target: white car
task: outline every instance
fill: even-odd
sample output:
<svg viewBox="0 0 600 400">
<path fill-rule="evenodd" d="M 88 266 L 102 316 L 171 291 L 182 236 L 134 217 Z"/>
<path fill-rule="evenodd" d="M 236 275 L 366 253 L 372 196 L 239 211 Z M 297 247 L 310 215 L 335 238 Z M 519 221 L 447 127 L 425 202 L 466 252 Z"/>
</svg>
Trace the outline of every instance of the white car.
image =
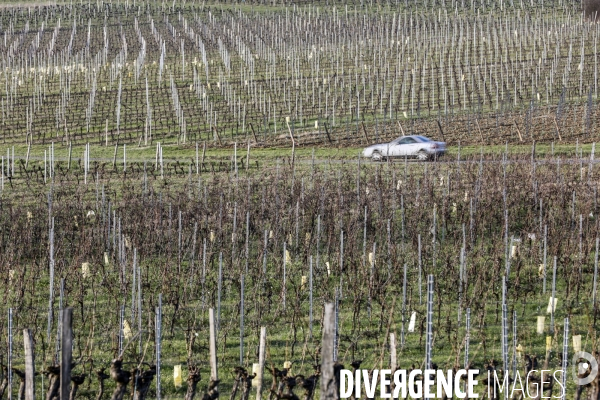
<svg viewBox="0 0 600 400">
<path fill-rule="evenodd" d="M 424 161 L 437 158 L 445 153 L 446 149 L 446 143 L 434 141 L 426 137 L 419 135 L 412 135 L 410 136 L 402 136 L 388 143 L 376 144 L 368 147 L 363 150 L 362 155 L 375 161 L 381 161 L 388 158 L 397 157 L 414 157 L 420 160 Z"/>
</svg>

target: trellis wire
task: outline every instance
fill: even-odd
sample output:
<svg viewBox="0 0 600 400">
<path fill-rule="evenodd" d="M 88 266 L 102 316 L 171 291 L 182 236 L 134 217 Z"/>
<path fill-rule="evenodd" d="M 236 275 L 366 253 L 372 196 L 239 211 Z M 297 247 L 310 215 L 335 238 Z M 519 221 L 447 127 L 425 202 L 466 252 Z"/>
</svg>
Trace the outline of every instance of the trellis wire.
<svg viewBox="0 0 600 400">
<path fill-rule="evenodd" d="M 464 245 L 461 249 L 460 256 L 459 272 L 458 301 L 457 313 L 458 323 L 462 322 L 461 321 L 462 303 L 463 292 L 464 276 L 464 256 L 465 250 Z"/>
<path fill-rule="evenodd" d="M 245 247 L 245 274 L 249 273 L 248 272 L 249 258 L 249 233 L 250 215 L 249 211 L 247 211 L 246 216 L 246 226 Z"/>
<path fill-rule="evenodd" d="M 237 202 L 234 202 L 233 217 L 233 228 L 231 236 L 232 246 L 231 258 L 233 263 L 233 261 L 236 253 L 237 235 L 237 210 L 238 206 Z"/>
<path fill-rule="evenodd" d="M 506 280 L 508 280 L 510 276 L 511 263 L 512 253 L 512 249 L 514 241 L 514 237 L 512 236 L 511 236 L 507 250 L 506 265 Z"/>
<path fill-rule="evenodd" d="M 432 264 L 435 268 L 436 262 L 436 253 L 437 245 L 436 247 L 437 219 L 437 208 L 435 203 L 434 205 L 432 215 L 433 224 L 431 233 L 433 237 L 432 242 Z"/>
<path fill-rule="evenodd" d="M 342 282 L 343 284 L 342 278 L 343 274 L 342 273 L 343 269 L 344 249 L 344 231 L 340 229 L 340 256 L 339 261 L 340 269 L 339 267 L 340 279 L 340 291 L 339 295 L 341 299 L 342 297 Z"/>
<path fill-rule="evenodd" d="M 504 374 L 508 374 L 508 343 L 507 320 L 507 315 L 506 292 L 506 277 L 504 277 L 503 282 L 502 310 L 502 350 L 503 372 Z M 506 399 L 509 393 L 505 393 L 505 397 Z"/>
<path fill-rule="evenodd" d="M 567 317 L 564 321 L 564 331 L 563 342 L 562 365 L 562 387 L 564 391 L 563 395 L 561 396 L 562 400 L 566 398 L 566 379 L 567 375 L 568 355 L 568 348 L 569 326 L 569 318 Z"/>
<path fill-rule="evenodd" d="M 313 331 L 313 265 L 312 256 L 310 256 L 309 267 L 310 268 L 309 273 L 309 334 L 312 339 Z"/>
<path fill-rule="evenodd" d="M 402 315 L 401 338 L 401 349 L 403 349 L 405 344 L 405 333 L 406 311 L 406 301 L 407 279 L 407 263 L 404 263 L 403 274 L 403 282 L 402 297 L 403 295 L 402 302 Z"/>
<path fill-rule="evenodd" d="M 422 304 L 422 255 L 421 240 L 421 236 L 422 235 L 418 234 L 418 280 L 419 300 L 419 304 Z"/>
<path fill-rule="evenodd" d="M 162 294 L 159 294 L 159 299 L 155 314 L 155 331 L 156 329 L 155 338 L 156 364 L 156 398 L 159 400 L 161 399 L 161 345 L 162 335 Z"/>
<path fill-rule="evenodd" d="M 220 252 L 219 255 L 219 260 L 218 281 L 217 306 L 216 331 L 218 332 L 220 328 L 221 303 L 222 280 L 222 252 Z"/>
<path fill-rule="evenodd" d="M 206 304 L 205 291 L 206 267 L 206 251 L 207 245 L 206 238 L 204 238 L 203 241 L 203 263 L 201 280 L 202 288 L 202 302 L 203 306 Z"/>
<path fill-rule="evenodd" d="M 8 400 L 12 400 L 12 361 L 13 339 L 13 309 L 9 307 L 8 314 L 8 358 L 7 362 L 8 388 Z"/>
<path fill-rule="evenodd" d="M 467 308 L 466 313 L 466 327 L 465 342 L 464 369 L 468 369 L 469 365 L 469 355 L 470 333 L 470 315 L 471 311 L 470 308 Z"/>
<path fill-rule="evenodd" d="M 593 279 L 592 300 L 592 305 L 595 310 L 596 304 L 597 281 L 598 265 L 598 256 L 599 250 L 600 238 L 597 237 L 596 240 L 595 254 L 594 261 L 594 275 Z"/>
<path fill-rule="evenodd" d="M 544 232 L 543 247 L 544 245 L 543 254 L 543 292 L 545 295 L 546 291 L 546 287 L 547 267 L 547 225 L 544 225 Z"/>
<path fill-rule="evenodd" d="M 513 379 L 515 378 L 517 369 L 517 312 L 515 309 L 513 312 L 513 330 L 512 335 L 513 341 L 512 346 L 513 344 L 513 355 L 511 363 L 512 365 L 512 375 Z"/>
<path fill-rule="evenodd" d="M 141 266 L 137 263 L 136 255 L 137 257 L 137 249 L 134 248 L 134 262 L 136 262 L 137 268 L 137 280 L 138 286 L 137 290 L 138 302 L 137 312 L 138 320 L 138 330 L 139 334 L 138 339 L 138 351 L 141 355 L 142 349 L 142 294 L 141 287 L 142 289 L 141 278 Z"/>
<path fill-rule="evenodd" d="M 50 229 L 49 227 L 50 235 L 49 258 L 50 275 L 49 292 L 48 320 L 47 333 L 48 341 L 51 342 L 52 316 L 53 312 L 54 290 L 54 255 L 54 217 L 50 217 Z M 51 198 L 49 193 L 48 197 L 49 201 L 49 213 L 51 213 Z"/>
<path fill-rule="evenodd" d="M 320 257 L 320 244 L 321 224 L 321 216 L 317 214 L 317 227 L 316 248 L 316 270 L 319 271 L 320 263 L 319 265 Z M 293 183 L 292 186 L 293 188 Z"/>
<path fill-rule="evenodd" d="M 64 278 L 62 278 L 60 283 L 59 294 L 59 317 L 57 321 L 57 332 L 55 350 L 57 359 L 61 351 L 62 330 L 63 326 L 62 325 L 62 313 L 64 306 Z"/>
<path fill-rule="evenodd" d="M 338 288 L 335 288 L 335 323 L 334 327 L 335 329 L 334 336 L 333 359 L 335 363 L 338 359 L 339 334 L 339 301 Z"/>
<path fill-rule="evenodd" d="M 182 253 L 181 255 L 182 249 L 182 212 L 183 211 L 179 210 L 178 215 L 178 272 L 180 275 L 181 271 L 181 265 Z"/>
<path fill-rule="evenodd" d="M 387 276 L 388 280 L 391 279 L 392 271 L 392 267 L 391 246 L 391 221 L 389 218 L 387 221 L 387 227 L 386 231 L 387 235 L 387 244 L 388 272 Z"/>
<path fill-rule="evenodd" d="M 554 318 L 555 311 L 555 307 L 554 305 L 556 301 L 555 297 L 556 295 L 556 278 L 557 262 L 557 258 L 558 257 L 554 256 L 553 263 L 553 276 L 552 287 L 551 308 L 551 312 L 550 333 L 554 334 L 555 323 Z"/>
<path fill-rule="evenodd" d="M 367 252 L 366 248 L 367 242 L 367 222 L 368 208 L 366 205 L 364 208 L 363 235 L 363 255 L 362 259 L 363 261 L 363 265 L 366 269 L 367 260 L 367 256 L 366 252 Z M 370 308 L 370 303 L 369 305 Z M 370 311 L 369 314 L 370 316 Z M 370 298 L 369 301 L 370 302 Z"/>
<path fill-rule="evenodd" d="M 125 312 L 125 306 L 121 304 L 119 315 L 119 327 L 118 348 L 118 353 L 121 354 L 123 350 L 124 342 L 124 334 Z"/>
<path fill-rule="evenodd" d="M 431 369 L 432 346 L 433 340 L 433 308 L 434 286 L 434 275 L 428 275 L 427 300 L 427 319 L 426 350 L 425 369 Z"/>
<path fill-rule="evenodd" d="M 244 309 L 245 277 L 242 273 L 240 281 L 240 365 L 244 365 L 243 362 L 244 356 L 243 358 L 244 348 L 244 313 L 245 309 Z"/>
<path fill-rule="evenodd" d="M 131 301 L 131 313 L 130 318 L 133 324 L 134 320 L 135 322 L 136 312 L 136 292 L 137 284 L 136 286 L 137 272 L 136 268 L 137 258 L 137 250 L 138 249 L 134 248 L 133 260 L 132 271 L 132 278 Z"/>
<path fill-rule="evenodd" d="M 282 299 L 283 309 L 285 312 L 286 308 L 286 283 L 287 275 L 286 277 L 287 271 L 287 260 L 286 253 L 287 255 L 286 247 L 286 243 L 284 240 L 283 247 L 283 266 L 282 287 Z"/>
</svg>

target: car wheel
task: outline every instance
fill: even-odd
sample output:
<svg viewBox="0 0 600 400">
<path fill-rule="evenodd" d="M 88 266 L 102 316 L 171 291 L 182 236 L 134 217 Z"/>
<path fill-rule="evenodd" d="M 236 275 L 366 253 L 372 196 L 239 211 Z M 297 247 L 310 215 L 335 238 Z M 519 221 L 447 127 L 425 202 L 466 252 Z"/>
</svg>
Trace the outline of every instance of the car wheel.
<svg viewBox="0 0 600 400">
<path fill-rule="evenodd" d="M 380 152 L 378 151 L 374 151 L 372 154 L 372 161 L 378 162 L 383 160 L 383 158 Z"/>
<path fill-rule="evenodd" d="M 428 153 L 426 151 L 422 150 L 417 153 L 417 159 L 420 161 L 426 161 L 430 159 L 430 157 Z"/>
</svg>

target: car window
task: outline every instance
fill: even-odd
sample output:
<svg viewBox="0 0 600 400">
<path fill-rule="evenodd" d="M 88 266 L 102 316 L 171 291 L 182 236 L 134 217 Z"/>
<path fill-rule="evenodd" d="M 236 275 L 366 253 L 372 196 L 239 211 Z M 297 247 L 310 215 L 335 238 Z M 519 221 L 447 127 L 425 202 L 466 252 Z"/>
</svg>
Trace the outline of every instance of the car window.
<svg viewBox="0 0 600 400">
<path fill-rule="evenodd" d="M 402 145 L 403 144 L 411 144 L 416 143 L 415 139 L 414 139 L 410 137 L 406 137 L 402 139 L 401 139 L 398 144 Z"/>
<path fill-rule="evenodd" d="M 428 137 L 420 136 L 420 135 L 415 137 L 419 138 L 422 142 L 431 142 L 431 139 L 427 138 Z"/>
</svg>

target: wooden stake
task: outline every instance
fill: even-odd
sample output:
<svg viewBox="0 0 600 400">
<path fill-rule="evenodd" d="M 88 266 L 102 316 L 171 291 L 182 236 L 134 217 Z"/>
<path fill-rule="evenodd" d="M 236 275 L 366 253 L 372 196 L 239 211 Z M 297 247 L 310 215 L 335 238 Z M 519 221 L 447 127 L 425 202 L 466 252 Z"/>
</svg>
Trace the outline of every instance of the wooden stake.
<svg viewBox="0 0 600 400">
<path fill-rule="evenodd" d="M 242 273 L 240 283 L 240 365 L 243 365 L 244 347 L 244 288 L 245 285 L 244 276 Z"/>
<path fill-rule="evenodd" d="M 286 119 L 286 123 L 289 133 L 292 143 L 293 147 L 295 143 L 295 140 L 290 127 L 288 122 L 287 121 Z"/>
<path fill-rule="evenodd" d="M 8 386 L 8 400 L 13 400 L 12 393 L 12 360 L 13 338 L 13 309 L 9 307 L 8 314 L 8 355 L 7 370 L 8 378 L 7 376 Z"/>
<path fill-rule="evenodd" d="M 266 338 L 266 327 L 261 327 L 260 335 L 259 354 L 259 369 L 257 375 L 257 393 L 256 400 L 262 400 L 262 390 L 263 376 L 265 360 Z"/>
<path fill-rule="evenodd" d="M 68 160 L 68 164 L 67 169 L 70 170 L 72 155 L 72 142 L 69 142 L 69 149 Z"/>
<path fill-rule="evenodd" d="M 205 159 L 206 145 L 206 141 L 203 142 L 203 147 L 201 163 L 200 165 L 203 166 L 204 164 Z"/>
<path fill-rule="evenodd" d="M 519 127 L 517 122 L 515 120 L 514 124 L 516 128 L 517 132 L 519 136 L 520 141 L 522 142 L 523 140 Z"/>
<path fill-rule="evenodd" d="M 399 120 L 398 122 L 398 125 L 402 134 L 402 136 L 405 136 L 405 133 L 401 124 Z"/>
<path fill-rule="evenodd" d="M 72 350 L 72 325 L 73 307 L 68 307 L 63 309 L 62 316 L 62 344 L 61 342 L 62 350 L 60 368 L 60 400 L 68 400 L 69 396 L 71 376 Z"/>
<path fill-rule="evenodd" d="M 28 164 L 29 156 L 30 155 L 31 143 L 28 143 L 28 148 L 26 158 L 25 164 L 25 168 L 27 168 Z"/>
<path fill-rule="evenodd" d="M 24 329 L 23 332 L 24 340 L 25 364 L 25 400 L 35 400 L 35 362 L 34 351 L 33 336 L 30 329 Z"/>
<path fill-rule="evenodd" d="M 334 346 L 334 317 L 334 303 L 326 303 L 324 307 L 324 315 L 322 335 L 321 360 L 320 398 L 322 400 L 333 400 L 337 398 L 336 391 L 336 385 L 334 375 L 333 348 Z"/>
<path fill-rule="evenodd" d="M 200 174 L 199 173 L 199 165 L 198 148 L 198 144 L 196 141 L 196 155 L 195 159 L 196 169 L 196 175 Z"/>
<path fill-rule="evenodd" d="M 113 163 L 112 167 L 114 170 L 116 163 L 117 151 L 118 147 L 118 143 L 114 145 L 116 146 L 115 147 L 113 159 Z"/>
<path fill-rule="evenodd" d="M 390 362 L 392 374 L 396 369 L 397 367 L 397 363 L 396 342 L 396 338 L 395 333 L 390 333 Z"/>
<path fill-rule="evenodd" d="M 209 312 L 209 346 L 210 358 L 211 374 L 210 379 L 215 382 L 218 378 L 217 359 L 216 334 L 216 330 L 214 313 L 214 309 L 210 307 Z"/>
<path fill-rule="evenodd" d="M 478 130 L 479 136 L 480 134 L 481 143 L 484 144 L 484 140 L 481 129 L 480 130 L 480 126 L 478 120 L 479 119 L 475 119 L 475 120 Z"/>
<path fill-rule="evenodd" d="M 247 145 L 247 149 L 246 166 L 246 172 L 248 171 L 249 167 L 250 148 L 250 141 L 248 141 Z"/>
<path fill-rule="evenodd" d="M 559 141 L 563 141 L 562 140 L 560 132 L 556 118 L 555 116 L 553 119 L 555 126 L 559 139 Z"/>
</svg>

